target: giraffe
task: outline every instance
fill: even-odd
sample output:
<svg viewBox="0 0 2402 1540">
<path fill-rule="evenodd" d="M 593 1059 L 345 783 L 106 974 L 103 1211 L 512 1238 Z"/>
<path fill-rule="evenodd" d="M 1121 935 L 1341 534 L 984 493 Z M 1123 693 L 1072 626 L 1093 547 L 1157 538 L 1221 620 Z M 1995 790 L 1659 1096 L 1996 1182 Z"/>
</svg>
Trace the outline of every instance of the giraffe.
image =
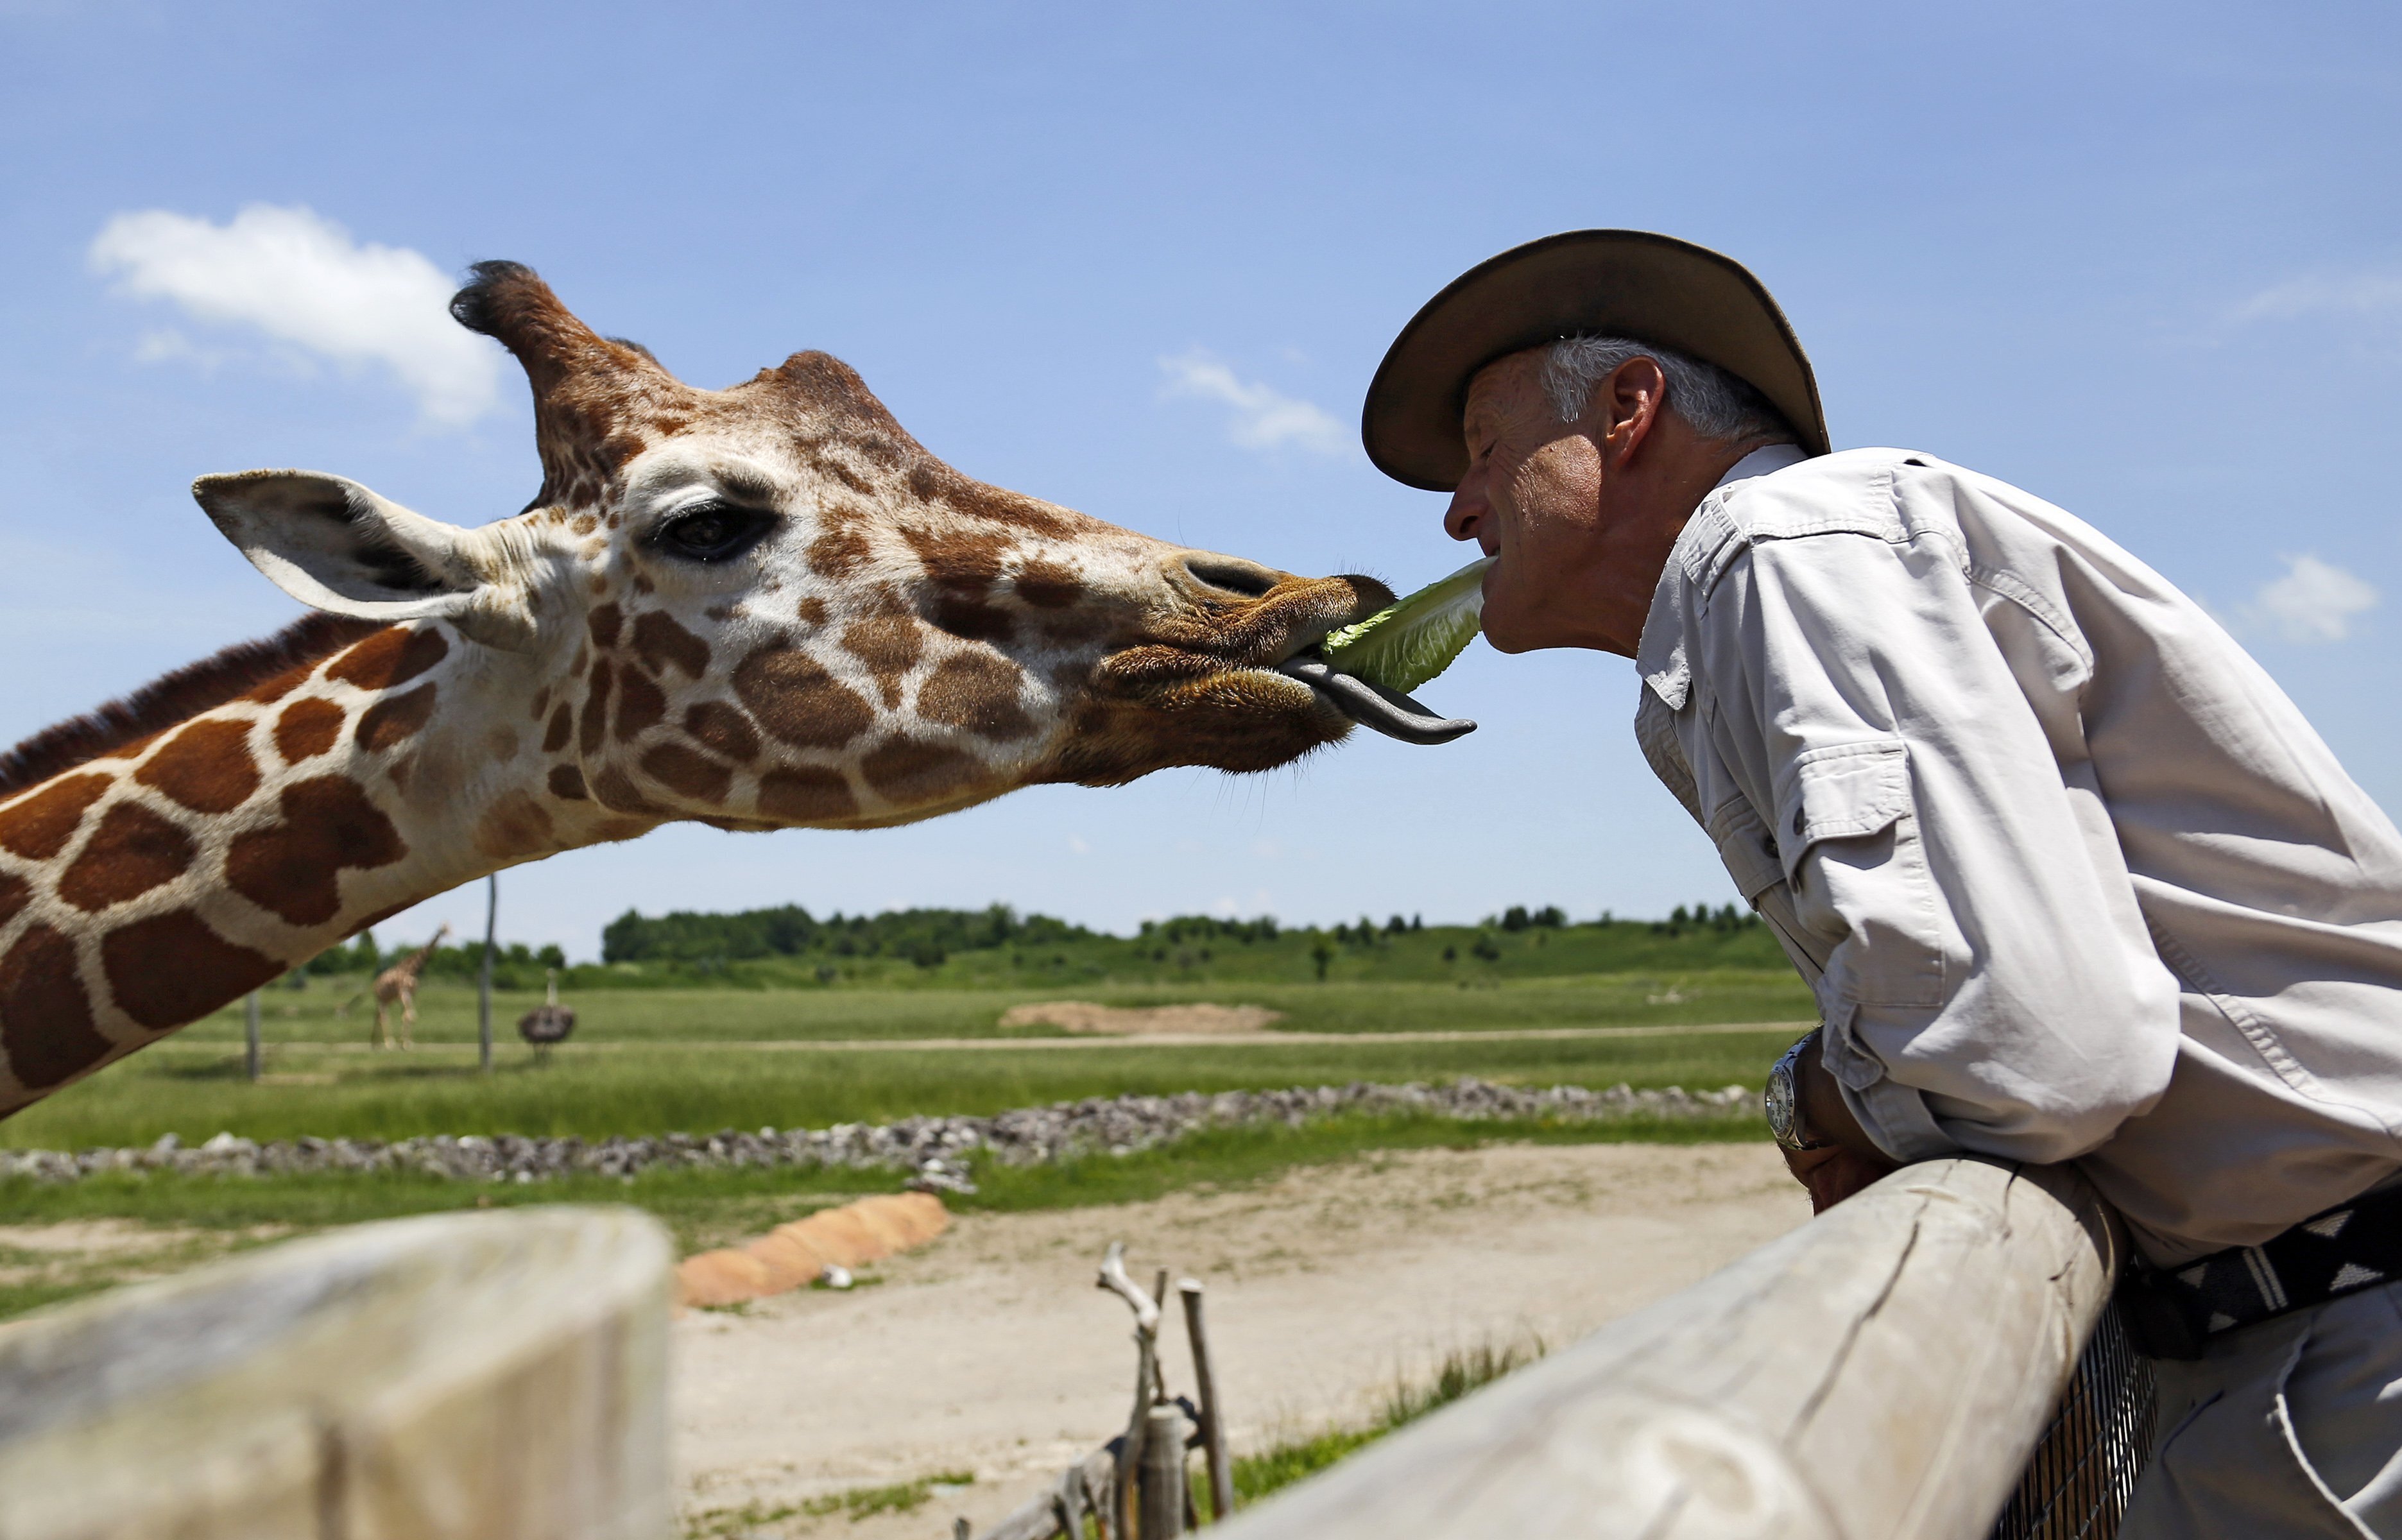
<svg viewBox="0 0 2402 1540">
<path fill-rule="evenodd" d="M 375 1022 L 371 1041 L 376 1048 L 393 1047 L 392 1036 L 387 1027 L 388 1011 L 394 1003 L 399 1006 L 401 1025 L 397 1036 L 398 1047 L 404 1050 L 413 1048 L 414 997 L 420 973 L 451 928 L 443 922 L 427 943 L 374 977 L 369 991 L 375 999 Z"/>
<path fill-rule="evenodd" d="M 875 829 L 934 817 L 1033 784 L 1119 785 L 1168 765 L 1264 771 L 1343 738 L 1353 724 L 1338 698 L 1276 668 L 1392 597 L 1370 577 L 1304 578 L 1236 557 L 1180 547 L 966 476 L 921 447 L 843 363 L 808 351 L 720 392 L 685 385 L 637 344 L 602 337 L 575 317 L 530 268 L 485 262 L 451 303 L 453 318 L 506 347 L 528 376 L 542 483 L 524 510 L 473 529 L 425 517 L 338 475 L 284 469 L 201 477 L 193 493 L 220 531 L 269 579 L 315 612 L 273 638 L 228 650 L 0 755 L 0 1117 L 35 1102 L 248 992 L 333 943 L 422 900 L 499 869 L 692 818 L 732 832 Z"/>
</svg>

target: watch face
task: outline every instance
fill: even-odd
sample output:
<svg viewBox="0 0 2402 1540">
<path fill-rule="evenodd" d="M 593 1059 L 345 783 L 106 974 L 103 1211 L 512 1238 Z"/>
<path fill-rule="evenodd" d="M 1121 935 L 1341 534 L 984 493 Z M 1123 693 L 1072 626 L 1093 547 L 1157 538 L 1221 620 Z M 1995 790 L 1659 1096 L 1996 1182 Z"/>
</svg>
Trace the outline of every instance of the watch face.
<svg viewBox="0 0 2402 1540">
<path fill-rule="evenodd" d="M 1780 1063 L 1772 1071 L 1763 1093 L 1763 1108 L 1773 1135 L 1780 1144 L 1791 1144 L 1794 1131 L 1794 1088 L 1792 1077 L 1787 1066 Z"/>
</svg>

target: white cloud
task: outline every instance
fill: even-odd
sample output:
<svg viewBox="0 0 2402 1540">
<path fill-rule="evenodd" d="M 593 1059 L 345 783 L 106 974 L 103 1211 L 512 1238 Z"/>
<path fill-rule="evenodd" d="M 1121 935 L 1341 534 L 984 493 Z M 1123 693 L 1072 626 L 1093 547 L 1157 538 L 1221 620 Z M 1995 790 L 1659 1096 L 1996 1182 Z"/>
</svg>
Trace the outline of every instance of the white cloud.
<svg viewBox="0 0 2402 1540">
<path fill-rule="evenodd" d="M 344 228 L 303 207 L 251 205 L 223 226 L 160 209 L 120 213 L 105 224 L 89 251 L 94 269 L 117 278 L 124 292 L 144 298 L 173 300 L 198 322 L 254 326 L 278 341 L 352 368 L 378 364 L 389 369 L 415 395 L 427 420 L 449 427 L 467 424 L 498 405 L 504 356 L 492 343 L 456 325 L 446 309 L 455 283 L 415 250 L 356 242 Z M 140 353 L 145 360 L 208 357 L 172 330 L 145 337 Z"/>
<path fill-rule="evenodd" d="M 1311 402 L 1288 396 L 1264 384 L 1240 380 L 1227 365 L 1198 348 L 1182 355 L 1158 360 L 1166 379 L 1166 393 L 1221 402 L 1231 408 L 1230 436 L 1236 444 L 1248 448 L 1272 450 L 1289 446 L 1332 457 L 1346 452 L 1350 436 L 1332 416 Z"/>
<path fill-rule="evenodd" d="M 2285 557 L 2288 571 L 2262 585 L 2245 612 L 2246 618 L 2273 626 L 2286 641 L 2299 643 L 2343 641 L 2352 632 L 2353 618 L 2376 607 L 2380 594 L 2370 584 L 2310 554 Z"/>
<path fill-rule="evenodd" d="M 2350 275 L 2310 275 L 2271 286 L 2233 308 L 2232 319 L 2240 323 L 2265 320 L 2285 320 L 2314 314 L 2402 317 L 2402 273 L 2358 273 Z"/>
</svg>

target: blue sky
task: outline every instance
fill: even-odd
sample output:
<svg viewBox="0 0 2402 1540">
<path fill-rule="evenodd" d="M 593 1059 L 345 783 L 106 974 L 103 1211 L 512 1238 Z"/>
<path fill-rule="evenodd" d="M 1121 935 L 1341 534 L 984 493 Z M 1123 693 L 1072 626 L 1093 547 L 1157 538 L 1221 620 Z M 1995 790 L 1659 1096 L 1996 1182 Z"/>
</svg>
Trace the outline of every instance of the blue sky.
<svg viewBox="0 0 2402 1540">
<path fill-rule="evenodd" d="M 184 491 L 195 474 L 287 463 L 341 472 L 432 516 L 474 524 L 516 510 L 537 481 L 520 378 L 415 319 L 464 262 L 500 255 L 532 263 L 597 326 L 642 340 L 689 380 L 722 385 L 804 346 L 847 358 L 927 446 L 970 473 L 1151 532 L 1309 572 L 1369 570 L 1407 589 L 1456 567 L 1435 498 L 1382 481 L 1351 431 L 1367 377 L 1401 323 L 1456 271 L 1510 244 L 1566 227 L 1654 227 L 1735 254 L 1776 291 L 1815 357 L 1838 445 L 1908 444 L 2014 481 L 2084 516 L 2211 604 L 2286 686 L 2373 794 L 2402 806 L 2391 610 L 2402 578 L 2390 448 L 2402 363 L 2402 21 L 2391 7 L 1581 5 L 177 6 L 0 0 L 0 337 L 1 740 L 15 738 L 293 612 L 210 529 Z M 587 955 L 624 908 L 1015 903 L 1114 928 L 1170 912 L 1470 917 L 1518 901 L 1636 914 L 1732 895 L 1706 844 L 1649 777 L 1631 743 L 1632 667 L 1598 653 L 1502 657 L 1478 646 L 1425 696 L 1484 728 L 1441 750 L 1366 739 L 1262 778 L 1173 771 L 1117 791 L 1047 788 L 906 831 L 739 837 L 680 828 L 504 876 L 504 931 Z M 480 921 L 480 896 L 460 894 L 387 928 Z M 281 239 L 320 243 L 297 268 L 240 266 Z M 371 278 L 364 308 L 292 274 Z"/>
</svg>

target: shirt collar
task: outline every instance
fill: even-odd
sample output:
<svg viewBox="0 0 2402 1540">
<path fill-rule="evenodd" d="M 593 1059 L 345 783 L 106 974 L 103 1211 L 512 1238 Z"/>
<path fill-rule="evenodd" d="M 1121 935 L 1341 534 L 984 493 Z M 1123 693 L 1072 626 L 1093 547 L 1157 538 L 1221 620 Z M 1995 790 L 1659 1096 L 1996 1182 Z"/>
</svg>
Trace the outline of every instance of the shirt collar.
<svg viewBox="0 0 2402 1540">
<path fill-rule="evenodd" d="M 1809 457 L 1797 444 L 1779 444 L 1758 448 L 1733 463 L 1704 498 L 1686 525 L 1663 569 L 1638 644 L 1636 665 L 1646 685 L 1672 710 L 1681 710 L 1689 694 L 1690 672 L 1686 657 L 1682 596 L 1694 566 L 1693 557 L 1705 543 L 1714 546 L 1723 533 L 1722 505 L 1729 491 L 1738 484 L 1799 463 Z"/>
</svg>

